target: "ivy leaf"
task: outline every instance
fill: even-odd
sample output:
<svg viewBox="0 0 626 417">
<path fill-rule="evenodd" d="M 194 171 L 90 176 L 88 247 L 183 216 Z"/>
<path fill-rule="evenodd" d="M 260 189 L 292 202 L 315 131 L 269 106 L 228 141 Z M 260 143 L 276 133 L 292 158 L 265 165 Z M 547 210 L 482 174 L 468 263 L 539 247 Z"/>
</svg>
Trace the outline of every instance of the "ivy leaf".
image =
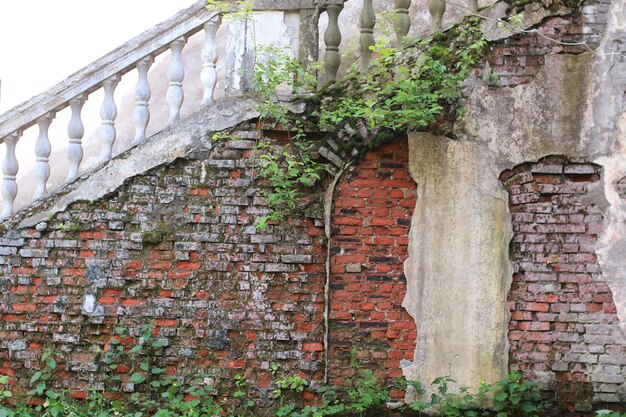
<svg viewBox="0 0 626 417">
<path fill-rule="evenodd" d="M 145 381 L 146 377 L 143 373 L 137 372 L 132 374 L 130 379 L 132 383 L 139 384 Z"/>
<path fill-rule="evenodd" d="M 35 390 L 38 395 L 42 395 L 46 387 L 46 384 L 44 383 L 38 383 Z"/>
<path fill-rule="evenodd" d="M 36 371 L 31 378 L 30 381 L 31 384 L 37 381 L 41 378 L 42 374 L 42 371 Z"/>
<path fill-rule="evenodd" d="M 151 346 L 154 348 L 159 348 L 164 347 L 168 345 L 168 341 L 165 339 L 158 339 L 153 342 L 152 342 Z"/>
<path fill-rule="evenodd" d="M 166 370 L 165 369 L 157 367 L 153 367 L 150 372 L 151 372 L 151 374 L 157 375 L 162 373 Z"/>
</svg>

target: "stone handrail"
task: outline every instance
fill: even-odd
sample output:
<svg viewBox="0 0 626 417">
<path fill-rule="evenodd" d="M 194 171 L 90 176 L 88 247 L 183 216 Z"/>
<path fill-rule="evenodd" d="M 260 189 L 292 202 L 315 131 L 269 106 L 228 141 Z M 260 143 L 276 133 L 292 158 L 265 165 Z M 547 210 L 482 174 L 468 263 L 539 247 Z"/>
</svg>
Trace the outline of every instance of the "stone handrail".
<svg viewBox="0 0 626 417">
<path fill-rule="evenodd" d="M 3 180 L 0 186 L 0 193 L 4 203 L 0 219 L 10 218 L 14 211 L 14 203 L 18 190 L 16 178 L 19 167 L 15 152 L 16 145 L 25 130 L 37 123 L 39 131 L 34 150 L 35 156 L 34 176 L 35 188 L 33 201 L 48 196 L 47 183 L 50 173 L 49 159 L 51 148 L 48 130 L 57 112 L 67 107 L 71 108 L 71 119 L 67 129 L 68 141 L 67 154 L 69 169 L 67 182 L 77 178 L 83 155 L 82 138 L 85 133 L 80 112 L 88 95 L 102 87 L 105 95 L 100 110 L 101 121 L 100 136 L 102 147 L 100 162 L 109 161 L 116 138 L 115 120 L 117 116 L 117 108 L 113 97 L 115 89 L 122 75 L 136 68 L 139 72 L 135 90 L 135 133 L 133 144 L 138 144 L 146 140 L 146 131 L 150 118 L 149 102 L 151 91 L 147 76 L 156 56 L 170 48 L 172 59 L 168 72 L 167 101 L 169 105 L 169 124 L 176 123 L 180 118 L 180 109 L 184 99 L 182 85 L 185 73 L 181 53 L 187 38 L 204 29 L 206 38 L 202 52 L 201 82 L 204 89 L 202 104 L 208 104 L 214 101 L 214 90 L 217 83 L 217 45 L 215 37 L 221 22 L 221 14 L 206 7 L 206 0 L 201 0 L 166 21 L 145 32 L 69 77 L 61 83 L 0 115 L 0 143 L 6 145 L 6 155 L 2 165 Z M 325 45 L 324 61 L 326 70 L 325 78 L 327 82 L 336 79 L 341 60 L 339 50 L 341 35 L 338 20 L 346 0 L 254 0 L 253 11 L 275 10 L 300 12 L 299 47 L 298 57 L 301 61 L 317 59 L 318 14 L 324 10 L 328 15 L 328 27 L 324 35 Z M 369 63 L 376 17 L 370 0 L 365 0 L 360 20 L 362 66 L 366 67 Z M 396 18 L 394 24 L 399 43 L 408 32 L 411 24 L 408 13 L 412 0 L 395 0 Z M 442 17 L 445 10 L 445 0 L 428 0 L 433 29 L 440 30 Z M 231 68 L 226 77 L 233 77 L 235 71 Z M 470 7 L 476 8 L 476 0 L 470 0 Z M 244 47 L 240 53 L 255 53 Z M 238 91 L 245 90 L 247 84 L 243 83 Z M 232 1 L 232 10 L 236 9 L 236 3 Z M 239 53 L 228 50 L 228 54 Z"/>
<path fill-rule="evenodd" d="M 102 120 L 101 137 L 103 145 L 102 160 L 110 158 L 112 146 L 116 138 L 114 123 L 117 111 L 113 98 L 113 92 L 122 75 L 135 68 L 140 72 L 135 92 L 137 104 L 135 110 L 136 132 L 134 144 L 145 140 L 145 129 L 150 117 L 147 101 L 150 97 L 150 88 L 147 82 L 147 72 L 155 57 L 171 47 L 174 57 L 169 76 L 168 101 L 171 107 L 171 120 L 176 120 L 182 101 L 182 76 L 179 50 L 187 38 L 204 28 L 207 33 L 207 41 L 204 54 L 203 82 L 205 90 L 205 103 L 212 100 L 216 80 L 215 73 L 216 50 L 214 35 L 221 21 L 219 14 L 206 8 L 204 1 L 199 1 L 189 8 L 180 12 L 170 19 L 145 32 L 69 77 L 61 83 L 0 115 L 0 143 L 5 142 L 6 154 L 2 167 L 4 176 L 0 190 L 4 203 L 0 218 L 9 218 L 13 212 L 13 203 L 17 194 L 16 177 L 19 167 L 15 154 L 15 147 L 24 130 L 36 123 L 40 129 L 35 145 L 35 186 L 34 201 L 47 195 L 46 183 L 50 174 L 49 158 L 51 150 L 48 129 L 57 112 L 69 106 L 72 114 L 68 129 L 68 153 L 69 171 L 68 180 L 74 179 L 78 174 L 83 154 L 81 142 L 84 132 L 81 116 L 81 109 L 87 95 L 100 88 L 104 88 L 105 96 L 100 112 Z"/>
<path fill-rule="evenodd" d="M 184 36 L 189 36 L 202 29 L 202 25 L 218 14 L 204 7 L 204 2 L 198 2 L 188 9 L 180 12 L 172 18 L 143 33 L 132 40 L 70 76 L 65 80 L 43 93 L 38 95 L 0 115 L 0 139 L 20 129 L 24 129 L 36 123 L 36 120 L 51 111 L 58 111 L 66 107 L 70 100 L 82 94 L 88 94 L 101 87 L 105 80 L 116 75 L 121 75 L 135 68 L 137 62 L 151 55 L 155 56 L 167 49 L 172 42 Z"/>
</svg>

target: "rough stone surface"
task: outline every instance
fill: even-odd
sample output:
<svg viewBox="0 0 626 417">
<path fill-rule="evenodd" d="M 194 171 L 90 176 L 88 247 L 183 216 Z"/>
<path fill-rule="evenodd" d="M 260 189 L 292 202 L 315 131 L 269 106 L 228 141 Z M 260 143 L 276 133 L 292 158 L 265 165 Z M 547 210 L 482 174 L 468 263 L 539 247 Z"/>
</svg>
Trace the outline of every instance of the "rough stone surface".
<svg viewBox="0 0 626 417">
<path fill-rule="evenodd" d="M 410 236 L 409 257 L 405 264 L 407 280 L 407 294 L 402 304 L 417 323 L 418 335 L 414 364 L 403 369 L 408 378 L 430 382 L 442 375 L 452 375 L 461 386 L 478 387 L 481 381 L 496 381 L 507 373 L 507 348 L 506 339 L 507 313 L 505 300 L 512 269 L 507 261 L 508 229 L 506 219 L 506 196 L 489 166 L 485 164 L 483 150 L 474 143 L 467 141 L 456 141 L 427 134 L 410 134 L 410 174 L 418 184 L 417 203 L 413 217 Z"/>
</svg>

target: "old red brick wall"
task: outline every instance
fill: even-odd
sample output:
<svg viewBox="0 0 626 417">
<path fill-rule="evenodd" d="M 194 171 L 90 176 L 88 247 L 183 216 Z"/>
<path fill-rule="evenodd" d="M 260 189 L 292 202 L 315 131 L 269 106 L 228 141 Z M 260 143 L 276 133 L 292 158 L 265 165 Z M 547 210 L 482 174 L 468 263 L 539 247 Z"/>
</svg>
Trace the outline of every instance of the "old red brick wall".
<svg viewBox="0 0 626 417">
<path fill-rule="evenodd" d="M 120 340 L 129 347 L 138 343 L 141 326 L 154 319 L 154 334 L 167 344 L 158 351 L 158 364 L 183 377 L 198 372 L 209 374 L 216 385 L 228 388 L 235 373 L 246 374 L 252 386 L 267 387 L 270 382 L 270 365 L 278 363 L 286 374 L 298 373 L 310 379 L 321 381 L 323 369 L 322 343 L 326 249 L 322 228 L 313 225 L 314 219 L 295 216 L 257 233 L 253 222 L 267 212 L 266 201 L 255 182 L 250 153 L 254 142 L 245 138 L 255 132 L 237 132 L 242 139 L 217 143 L 209 160 L 180 161 L 129 180 L 118 192 L 94 203 L 78 202 L 34 228 L 4 231 L 0 237 L 0 374 L 20 376 L 26 386 L 31 374 L 41 367 L 40 357 L 44 349 L 52 349 L 60 366 L 54 380 L 57 385 L 70 388 L 80 397 L 91 387 L 106 389 L 113 375 L 120 373 L 122 390 L 143 389 L 128 384 L 131 373 L 138 371 L 138 363 L 127 363 L 113 371 L 102 362 L 103 353 L 116 348 L 111 342 L 117 328 L 129 333 Z M 81 311 L 85 296 L 93 295 L 97 304 L 87 312 Z"/>
<path fill-rule="evenodd" d="M 489 73 L 495 74 L 485 78 L 490 85 L 497 86 L 513 86 L 531 82 L 546 63 L 546 54 L 577 54 L 588 53 L 598 47 L 606 28 L 611 0 L 586 0 L 581 8 L 569 16 L 551 17 L 544 19 L 536 28 L 536 33 L 528 32 L 505 38 L 491 44 L 487 52 L 486 59 L 489 64 Z M 572 6 L 574 2 L 563 2 Z M 510 13 L 514 13 L 514 7 Z"/>
<path fill-rule="evenodd" d="M 408 175 L 408 140 L 404 137 L 368 153 L 357 167 L 347 172 L 337 186 L 334 200 L 331 270 L 330 356 L 329 360 L 330 384 L 345 385 L 346 379 L 354 376 L 355 370 L 350 365 L 352 356 L 356 358 L 365 369 L 370 369 L 390 383 L 393 378 L 401 376 L 399 363 L 403 359 L 412 360 L 415 348 L 416 332 L 415 323 L 402 306 L 406 288 L 403 263 L 407 257 L 408 235 L 411 225 L 411 220 L 416 201 L 416 184 Z"/>
<path fill-rule="evenodd" d="M 153 319 L 154 336 L 164 341 L 154 359 L 169 372 L 184 375 L 203 371 L 221 388 L 232 391 L 233 375 L 246 374 L 257 398 L 268 396 L 271 364 L 321 383 L 324 369 L 324 300 L 326 245 L 321 217 L 293 216 L 263 232 L 256 231 L 252 223 L 268 211 L 249 159 L 253 133 L 241 130 L 238 141 L 218 142 L 209 160 L 181 160 L 130 180 L 117 192 L 96 203 L 78 202 L 34 228 L 3 231 L 0 237 L 0 373 L 20 377 L 25 387 L 32 373 L 41 368 L 41 352 L 52 348 L 60 365 L 53 382 L 83 397 L 88 388 L 111 389 L 111 377 L 120 374 L 122 390 L 142 389 L 128 382 L 139 363 L 127 362 L 113 371 L 102 362 L 105 352 L 114 349 L 113 338 L 130 347 L 138 342 L 143 324 Z M 590 404 L 618 401 L 626 372 L 626 343 L 620 332 L 612 295 L 604 282 L 593 248 L 603 221 L 595 192 L 602 174 L 598 165 L 570 161 L 563 157 L 552 157 L 520 165 L 500 176 L 510 194 L 513 235 L 510 253 L 516 269 L 509 297 L 511 316 L 509 335 L 511 368 L 522 370 L 526 377 L 541 381 L 544 392 L 571 410 L 588 411 Z M 330 384 L 345 385 L 356 373 L 350 365 L 352 356 L 390 385 L 403 359 L 412 360 L 417 334 L 414 321 L 401 306 L 407 288 L 403 271 L 417 186 L 409 177 L 407 138 L 401 138 L 371 152 L 339 181 L 335 194 L 332 230 L 329 353 Z M 85 297 L 92 296 L 95 302 L 88 311 L 83 310 Z M 128 334 L 115 336 L 119 328 Z"/>
<path fill-rule="evenodd" d="M 511 315 L 509 330 L 510 352 L 510 368 L 522 370 L 527 378 L 549 382 L 542 385 L 548 395 L 554 398 L 569 410 L 589 411 L 590 403 L 618 402 L 623 389 L 626 360 L 626 341 L 621 333 L 611 291 L 604 282 L 594 249 L 594 245 L 603 228 L 600 200 L 591 196 L 594 188 L 600 187 L 601 168 L 595 164 L 570 162 L 565 157 L 547 157 L 536 163 L 526 163 L 502 174 L 501 179 L 509 192 L 514 236 L 509 250 L 516 269 L 508 299 Z"/>
<path fill-rule="evenodd" d="M 268 210 L 261 190 L 265 183 L 255 176 L 250 157 L 256 131 L 238 131 L 238 140 L 217 143 L 208 160 L 181 160 L 129 180 L 120 190 L 95 203 L 79 202 L 32 228 L 3 231 L 0 237 L 0 373 L 18 377 L 25 393 L 31 375 L 42 368 L 41 354 L 50 349 L 58 362 L 53 384 L 70 389 L 75 397 L 85 396 L 88 389 L 132 391 L 146 388 L 130 382 L 131 373 L 140 371 L 140 355 L 123 358 L 114 370 L 103 359 L 121 343 L 127 350 L 139 343 L 143 326 L 152 321 L 154 337 L 164 343 L 154 351 L 153 363 L 182 377 L 204 372 L 222 392 L 232 392 L 233 376 L 245 373 L 257 399 L 269 395 L 272 365 L 280 365 L 282 374 L 296 374 L 321 383 L 324 373 L 324 300 L 326 245 L 321 218 L 296 215 L 263 231 L 255 230 L 253 223 Z M 339 367 L 349 362 L 352 347 L 362 364 L 384 379 L 400 375 L 399 360 L 412 358 L 416 326 L 401 306 L 405 290 L 403 271 L 416 186 L 409 178 L 406 136 L 371 153 L 339 182 L 333 224 L 333 257 L 331 303 L 330 364 L 334 384 L 345 376 Z M 94 300 L 91 306 L 84 304 L 87 298 Z"/>
</svg>

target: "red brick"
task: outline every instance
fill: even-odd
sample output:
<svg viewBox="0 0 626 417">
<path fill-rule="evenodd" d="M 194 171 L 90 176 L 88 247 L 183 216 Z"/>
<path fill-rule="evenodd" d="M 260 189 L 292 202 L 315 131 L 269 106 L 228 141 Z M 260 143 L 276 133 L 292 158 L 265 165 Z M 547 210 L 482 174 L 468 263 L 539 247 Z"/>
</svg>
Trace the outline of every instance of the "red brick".
<svg viewBox="0 0 626 417">
<path fill-rule="evenodd" d="M 323 345 L 322 343 L 314 342 L 304 342 L 302 348 L 305 351 L 310 351 L 314 352 L 319 351 L 323 351 Z"/>
<path fill-rule="evenodd" d="M 520 307 L 520 311 L 521 310 L 540 312 L 545 312 L 549 311 L 549 304 L 544 303 L 526 302 L 525 303 L 521 303 Z"/>
<path fill-rule="evenodd" d="M 371 219 L 370 224 L 373 226 L 393 226 L 396 224 L 396 220 L 392 218 L 375 218 Z M 404 232 L 406 233 L 405 229 Z"/>
</svg>

